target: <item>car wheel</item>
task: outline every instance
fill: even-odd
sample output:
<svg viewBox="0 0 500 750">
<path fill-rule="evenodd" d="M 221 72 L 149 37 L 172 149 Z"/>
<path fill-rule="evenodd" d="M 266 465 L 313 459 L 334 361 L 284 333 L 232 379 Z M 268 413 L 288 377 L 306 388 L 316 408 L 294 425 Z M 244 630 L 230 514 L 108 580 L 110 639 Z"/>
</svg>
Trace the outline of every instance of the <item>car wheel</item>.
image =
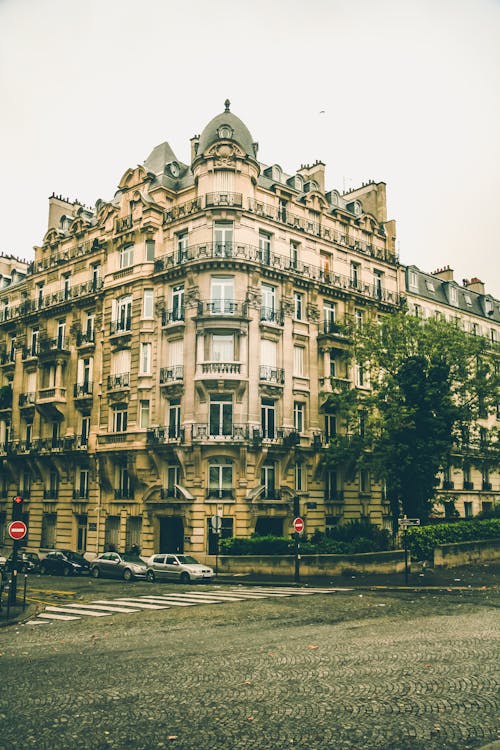
<svg viewBox="0 0 500 750">
<path fill-rule="evenodd" d="M 92 577 L 97 579 L 100 575 L 100 571 L 98 567 L 96 566 L 91 569 L 91 573 Z"/>
<path fill-rule="evenodd" d="M 46 566 L 42 564 L 40 567 L 40 574 L 43 575 L 47 574 L 47 570 Z"/>
<path fill-rule="evenodd" d="M 71 573 L 70 569 L 68 567 L 64 567 L 63 572 L 63 576 L 68 577 Z"/>
<path fill-rule="evenodd" d="M 128 581 L 130 581 L 132 577 L 132 573 L 130 569 L 125 569 L 123 573 L 123 580 Z"/>
<path fill-rule="evenodd" d="M 155 580 L 155 576 L 154 571 L 150 570 L 148 571 L 147 572 L 147 580 L 150 582 L 154 582 Z"/>
<path fill-rule="evenodd" d="M 185 572 L 181 573 L 180 578 L 181 583 L 187 584 L 190 583 L 190 577 L 188 573 L 184 571 Z"/>
</svg>

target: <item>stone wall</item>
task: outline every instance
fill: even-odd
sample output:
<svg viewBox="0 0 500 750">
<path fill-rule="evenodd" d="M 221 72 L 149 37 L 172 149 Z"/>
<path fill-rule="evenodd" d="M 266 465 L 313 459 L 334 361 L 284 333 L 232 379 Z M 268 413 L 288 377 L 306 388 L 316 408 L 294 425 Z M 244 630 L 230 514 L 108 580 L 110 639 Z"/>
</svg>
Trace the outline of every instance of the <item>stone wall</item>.
<svg viewBox="0 0 500 750">
<path fill-rule="evenodd" d="M 434 568 L 442 568 L 455 567 L 483 562 L 491 562 L 500 559 L 500 539 L 489 539 L 457 543 L 444 544 L 437 546 L 434 550 Z"/>
</svg>

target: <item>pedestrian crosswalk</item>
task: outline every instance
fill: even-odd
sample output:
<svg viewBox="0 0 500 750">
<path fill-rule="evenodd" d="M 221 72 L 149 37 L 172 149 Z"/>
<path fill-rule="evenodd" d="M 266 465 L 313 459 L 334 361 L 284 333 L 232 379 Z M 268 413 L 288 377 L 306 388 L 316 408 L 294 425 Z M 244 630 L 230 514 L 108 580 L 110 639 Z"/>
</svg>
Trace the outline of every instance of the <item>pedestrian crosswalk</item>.
<svg viewBox="0 0 500 750">
<path fill-rule="evenodd" d="M 104 617 L 119 614 L 129 614 L 149 610 L 163 610 L 175 607 L 187 607 L 208 604 L 225 604 L 271 598 L 281 598 L 319 594 L 328 594 L 338 591 L 349 591 L 350 589 L 329 588 L 267 587 L 256 587 L 235 586 L 199 591 L 186 591 L 182 592 L 170 591 L 164 594 L 150 594 L 135 596 L 119 597 L 115 599 L 100 599 L 85 603 L 65 603 L 61 605 L 47 605 L 43 611 L 29 622 L 34 625 L 46 624 L 52 621 L 73 621 L 88 617 Z"/>
</svg>

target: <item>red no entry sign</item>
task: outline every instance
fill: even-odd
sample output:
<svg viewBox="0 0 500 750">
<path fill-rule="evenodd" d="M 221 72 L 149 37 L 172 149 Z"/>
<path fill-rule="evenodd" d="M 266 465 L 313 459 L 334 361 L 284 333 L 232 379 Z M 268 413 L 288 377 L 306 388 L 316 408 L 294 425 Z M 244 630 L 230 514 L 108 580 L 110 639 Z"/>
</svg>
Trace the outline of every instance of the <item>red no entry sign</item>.
<svg viewBox="0 0 500 750">
<path fill-rule="evenodd" d="M 294 519 L 293 524 L 294 531 L 297 533 L 301 533 L 304 529 L 305 524 L 303 519 L 299 517 L 298 517 Z"/>
<path fill-rule="evenodd" d="M 10 523 L 8 527 L 8 532 L 11 539 L 18 540 L 23 539 L 27 533 L 27 527 L 25 523 L 21 521 L 15 521 Z"/>
</svg>

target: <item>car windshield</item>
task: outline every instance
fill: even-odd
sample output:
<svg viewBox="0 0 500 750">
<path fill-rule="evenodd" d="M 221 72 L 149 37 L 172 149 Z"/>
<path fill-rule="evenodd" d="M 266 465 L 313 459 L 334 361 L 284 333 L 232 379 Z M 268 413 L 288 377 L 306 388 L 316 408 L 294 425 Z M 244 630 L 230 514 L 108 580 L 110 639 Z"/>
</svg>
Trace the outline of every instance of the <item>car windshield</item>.
<svg viewBox="0 0 500 750">
<path fill-rule="evenodd" d="M 199 564 L 197 560 L 193 557 L 188 555 L 178 555 L 177 557 L 180 563 L 183 564 Z"/>
<path fill-rule="evenodd" d="M 131 553 L 125 553 L 121 555 L 122 560 L 126 562 L 130 562 L 136 564 L 145 565 L 144 561 L 139 557 L 139 555 Z"/>
<path fill-rule="evenodd" d="M 70 551 L 65 550 L 64 553 L 68 559 L 74 562 L 80 563 L 80 564 L 86 560 L 82 556 L 77 553 Z"/>
</svg>

